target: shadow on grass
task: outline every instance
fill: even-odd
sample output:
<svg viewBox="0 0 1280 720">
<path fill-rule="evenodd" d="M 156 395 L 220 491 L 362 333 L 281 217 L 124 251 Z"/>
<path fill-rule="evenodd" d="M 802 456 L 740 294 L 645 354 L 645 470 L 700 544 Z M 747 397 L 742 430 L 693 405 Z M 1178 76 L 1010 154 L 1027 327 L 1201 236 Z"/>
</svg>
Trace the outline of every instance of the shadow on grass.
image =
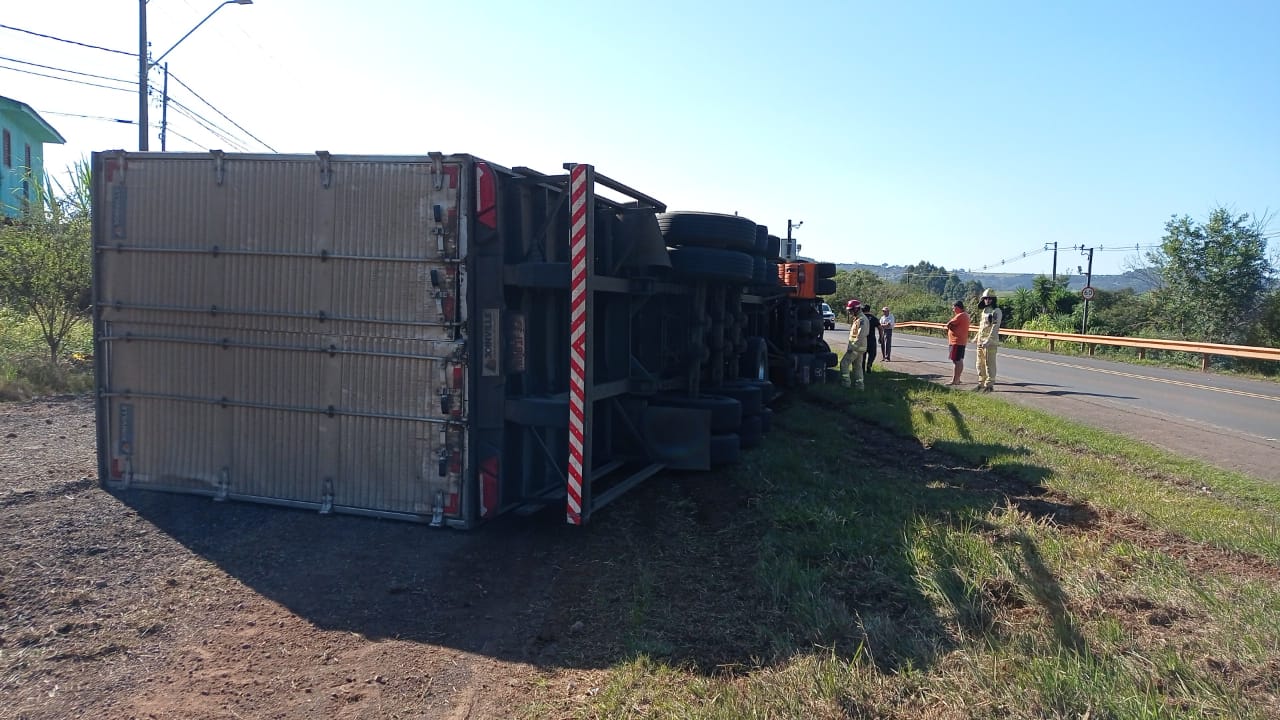
<svg viewBox="0 0 1280 720">
<path fill-rule="evenodd" d="M 467 534 L 402 523 L 138 491 L 115 494 L 151 523 L 246 586 L 321 629 L 354 632 L 372 641 L 390 638 L 437 645 L 542 667 L 607 668 L 643 655 L 709 676 L 783 663 L 795 655 L 830 652 L 844 659 L 869 656 L 886 672 L 932 666 L 955 645 L 956 629 L 922 588 L 921 569 L 912 557 L 912 540 L 922 525 L 952 523 L 1011 505 L 1032 516 L 1062 523 L 1088 522 L 1087 510 L 1045 497 L 1046 468 L 1014 461 L 1027 451 L 989 437 L 943 395 L 929 421 L 953 423 L 961 440 L 924 446 L 916 436 L 909 393 L 925 383 L 879 370 L 863 395 L 828 384 L 793 393 L 775 404 L 774 427 L 763 447 L 747 452 L 738 466 L 712 473 L 663 474 L 598 513 L 586 528 L 566 528 L 559 508 L 528 518 L 508 518 Z M 1065 647 L 1082 647 L 1066 613 L 1066 597 L 1030 538 L 1019 540 L 1029 571 L 1025 582 L 1053 620 Z M 947 600 L 957 607 L 967 601 L 963 587 Z"/>
<path fill-rule="evenodd" d="M 845 573 L 837 566 L 827 567 L 829 583 L 842 587 L 849 616 L 861 619 L 854 634 L 882 670 L 892 673 L 906 667 L 928 668 L 955 645 L 958 629 L 970 634 L 987 632 L 996 613 L 1018 605 L 1022 596 L 1033 597 L 1052 621 L 1062 646 L 1079 653 L 1085 646 L 1067 611 L 1065 592 L 1044 561 L 1033 537 L 1019 537 L 1021 564 L 1026 568 L 1015 580 L 1026 587 L 1021 594 L 1000 586 L 960 582 L 964 570 L 944 562 L 933 572 L 920 564 L 923 552 L 931 564 L 960 551 L 968 540 L 954 536 L 987 537 L 991 546 L 1004 542 L 983 518 L 1011 507 L 1037 522 L 1090 526 L 1097 520 L 1090 508 L 1054 497 L 1045 486 L 1052 470 L 1023 460 L 1029 452 L 992 429 L 974 425 L 957 404 L 947 399 L 951 392 L 901 374 L 880 373 L 864 395 L 824 387 L 805 401 L 822 409 L 824 421 L 836 426 L 835 436 L 851 438 L 846 454 L 865 469 L 856 494 L 828 494 L 828 503 L 839 506 L 837 513 L 856 518 L 866 531 L 845 534 L 843 551 L 868 558 L 858 571 Z M 959 438 L 923 444 L 916 423 L 935 424 Z M 932 538 L 933 528 L 951 527 L 953 534 Z M 818 638 L 824 646 L 840 645 L 837 638 Z M 918 396 L 914 415 L 911 398 L 918 391 L 926 394 Z"/>
</svg>

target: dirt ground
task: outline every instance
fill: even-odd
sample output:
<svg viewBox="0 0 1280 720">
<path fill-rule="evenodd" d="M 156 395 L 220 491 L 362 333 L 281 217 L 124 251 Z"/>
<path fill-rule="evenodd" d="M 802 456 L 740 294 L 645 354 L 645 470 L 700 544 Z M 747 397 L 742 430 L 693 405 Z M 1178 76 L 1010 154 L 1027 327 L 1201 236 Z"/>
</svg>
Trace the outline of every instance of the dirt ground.
<svg viewBox="0 0 1280 720">
<path fill-rule="evenodd" d="M 66 397 L 0 405 L 0 504 L 5 514 L 0 543 L 0 718 L 505 718 L 536 688 L 540 700 L 569 705 L 595 691 L 603 669 L 622 657 L 612 610 L 631 601 L 616 589 L 631 587 L 637 557 L 680 557 L 669 566 L 716 565 L 715 582 L 750 587 L 754 558 L 730 550 L 736 539 L 719 531 L 739 498 L 666 478 L 649 483 L 608 509 L 614 516 L 580 530 L 563 526 L 563 511 L 501 521 L 472 532 L 431 529 L 417 525 L 140 491 L 106 492 L 95 481 L 93 405 L 88 398 Z M 733 647 L 735 633 L 726 626 L 712 642 L 677 638 L 669 647 L 694 648 L 681 662 L 712 667 L 728 658 L 749 657 L 756 649 Z M 714 610 L 688 632 L 743 618 L 762 603 L 721 588 L 701 588 L 702 594 L 715 598 Z M 659 508 L 673 502 L 689 509 L 690 527 L 675 527 Z"/>
<path fill-rule="evenodd" d="M 409 524 L 140 491 L 106 492 L 95 481 L 93 407 L 86 397 L 65 397 L 0 405 L 0 631 L 0 720 L 224 718 L 506 718 L 533 697 L 545 709 L 539 716 L 567 717 L 602 686 L 607 668 L 635 652 L 648 652 L 673 664 L 709 674 L 761 662 L 771 651 L 743 628 L 784 627 L 789 619 L 772 615 L 751 549 L 761 530 L 742 520 L 742 509 L 756 501 L 730 483 L 709 483 L 704 476 L 660 475 L 615 503 L 585 529 L 565 527 L 561 510 L 501 520 L 469 533 Z M 1239 574 L 1274 577 L 1275 571 L 1173 538 L 1163 539 L 1123 518 L 1090 517 L 1088 531 L 1159 543 L 1175 555 Z M 920 445 L 878 433 L 876 443 L 897 445 L 888 455 L 916 467 L 937 466 Z M 623 630 L 633 613 L 645 614 L 642 634 Z M 1135 624 L 1148 627 L 1145 608 L 1135 608 Z M 938 471 L 973 475 L 963 468 Z"/>
</svg>

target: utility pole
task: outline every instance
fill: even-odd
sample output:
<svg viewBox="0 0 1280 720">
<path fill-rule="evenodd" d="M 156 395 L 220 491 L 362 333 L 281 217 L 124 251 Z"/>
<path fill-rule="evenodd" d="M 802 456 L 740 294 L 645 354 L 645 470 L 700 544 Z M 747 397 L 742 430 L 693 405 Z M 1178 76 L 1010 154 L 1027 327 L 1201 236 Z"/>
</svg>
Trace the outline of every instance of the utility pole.
<svg viewBox="0 0 1280 720">
<path fill-rule="evenodd" d="M 146 10 L 147 0 L 139 0 L 139 50 L 138 54 L 139 68 L 139 82 L 138 86 L 139 102 L 139 134 L 138 147 L 139 151 L 148 151 L 149 126 L 148 117 L 148 99 L 147 95 L 149 68 L 147 33 L 147 21 Z"/>
<path fill-rule="evenodd" d="M 1087 260 L 1085 286 L 1091 288 L 1091 276 L 1094 248 L 1082 248 L 1082 254 L 1087 254 Z M 1082 334 L 1087 334 L 1088 320 L 1090 302 L 1087 298 L 1084 302 L 1082 317 Z"/>
<path fill-rule="evenodd" d="M 1056 272 L 1058 256 L 1058 241 L 1052 242 L 1053 248 L 1052 281 L 1052 285 L 1056 288 Z M 1048 246 L 1046 243 L 1046 250 Z"/>
<path fill-rule="evenodd" d="M 167 62 L 163 64 L 162 114 L 160 128 L 160 143 L 162 152 L 166 150 L 167 128 L 167 112 L 169 101 L 168 87 L 169 81 Z"/>
</svg>

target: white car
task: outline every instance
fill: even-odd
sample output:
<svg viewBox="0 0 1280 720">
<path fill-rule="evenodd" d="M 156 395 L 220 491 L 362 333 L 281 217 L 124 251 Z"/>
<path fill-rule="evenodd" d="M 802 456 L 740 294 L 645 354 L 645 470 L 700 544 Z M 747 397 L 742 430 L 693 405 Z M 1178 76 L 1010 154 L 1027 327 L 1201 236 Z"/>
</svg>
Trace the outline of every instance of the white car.
<svg viewBox="0 0 1280 720">
<path fill-rule="evenodd" d="M 828 303 L 823 302 L 821 305 L 821 310 L 823 321 L 823 327 L 827 330 L 834 330 L 836 317 Z"/>
</svg>

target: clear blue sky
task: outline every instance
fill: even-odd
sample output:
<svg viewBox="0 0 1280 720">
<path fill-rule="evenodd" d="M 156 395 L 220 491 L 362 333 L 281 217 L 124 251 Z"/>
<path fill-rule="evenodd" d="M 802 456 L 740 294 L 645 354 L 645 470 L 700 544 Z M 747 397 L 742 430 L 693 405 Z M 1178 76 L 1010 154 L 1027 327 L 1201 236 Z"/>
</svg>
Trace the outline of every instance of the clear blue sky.
<svg viewBox="0 0 1280 720">
<path fill-rule="evenodd" d="M 806 255 L 839 262 L 904 264 L 924 260 L 952 268 L 978 269 L 1055 242 L 1112 248 L 1156 243 L 1171 213 L 1203 218 L 1218 203 L 1254 214 L 1280 211 L 1280 2 L 679 2 L 399 2 L 388 0 L 256 0 L 252 6 L 227 5 L 169 56 L 171 71 L 243 128 L 282 152 L 388 153 L 471 152 L 501 164 L 555 170 L 565 161 L 585 162 L 680 209 L 738 212 L 784 235 L 788 218 L 805 222 L 797 232 Z M 0 69 L 0 93 L 35 106 L 69 141 L 46 152 L 51 169 L 97 149 L 137 149 L 137 127 L 54 112 L 135 120 L 137 59 L 0 29 L 0 65 L 120 87 L 111 91 Z M 139 4 L 132 0 L 45 0 L 5 4 L 0 23 L 136 54 Z M 157 56 L 217 5 L 217 0 L 152 0 L 148 6 L 150 38 Z M 234 149 L 189 118 L 171 111 L 170 150 Z M 173 98 L 234 135 L 250 151 L 264 148 L 180 87 L 171 84 Z M 1134 252 L 1097 252 L 1094 273 L 1120 273 Z M 1050 254 L 1042 253 L 1001 266 L 1008 272 L 1049 272 Z M 120 79 L 135 85 L 49 71 L 13 59 Z M 1080 252 L 1066 251 L 1059 268 L 1084 264 Z M 160 119 L 156 94 L 150 118 Z"/>
</svg>

